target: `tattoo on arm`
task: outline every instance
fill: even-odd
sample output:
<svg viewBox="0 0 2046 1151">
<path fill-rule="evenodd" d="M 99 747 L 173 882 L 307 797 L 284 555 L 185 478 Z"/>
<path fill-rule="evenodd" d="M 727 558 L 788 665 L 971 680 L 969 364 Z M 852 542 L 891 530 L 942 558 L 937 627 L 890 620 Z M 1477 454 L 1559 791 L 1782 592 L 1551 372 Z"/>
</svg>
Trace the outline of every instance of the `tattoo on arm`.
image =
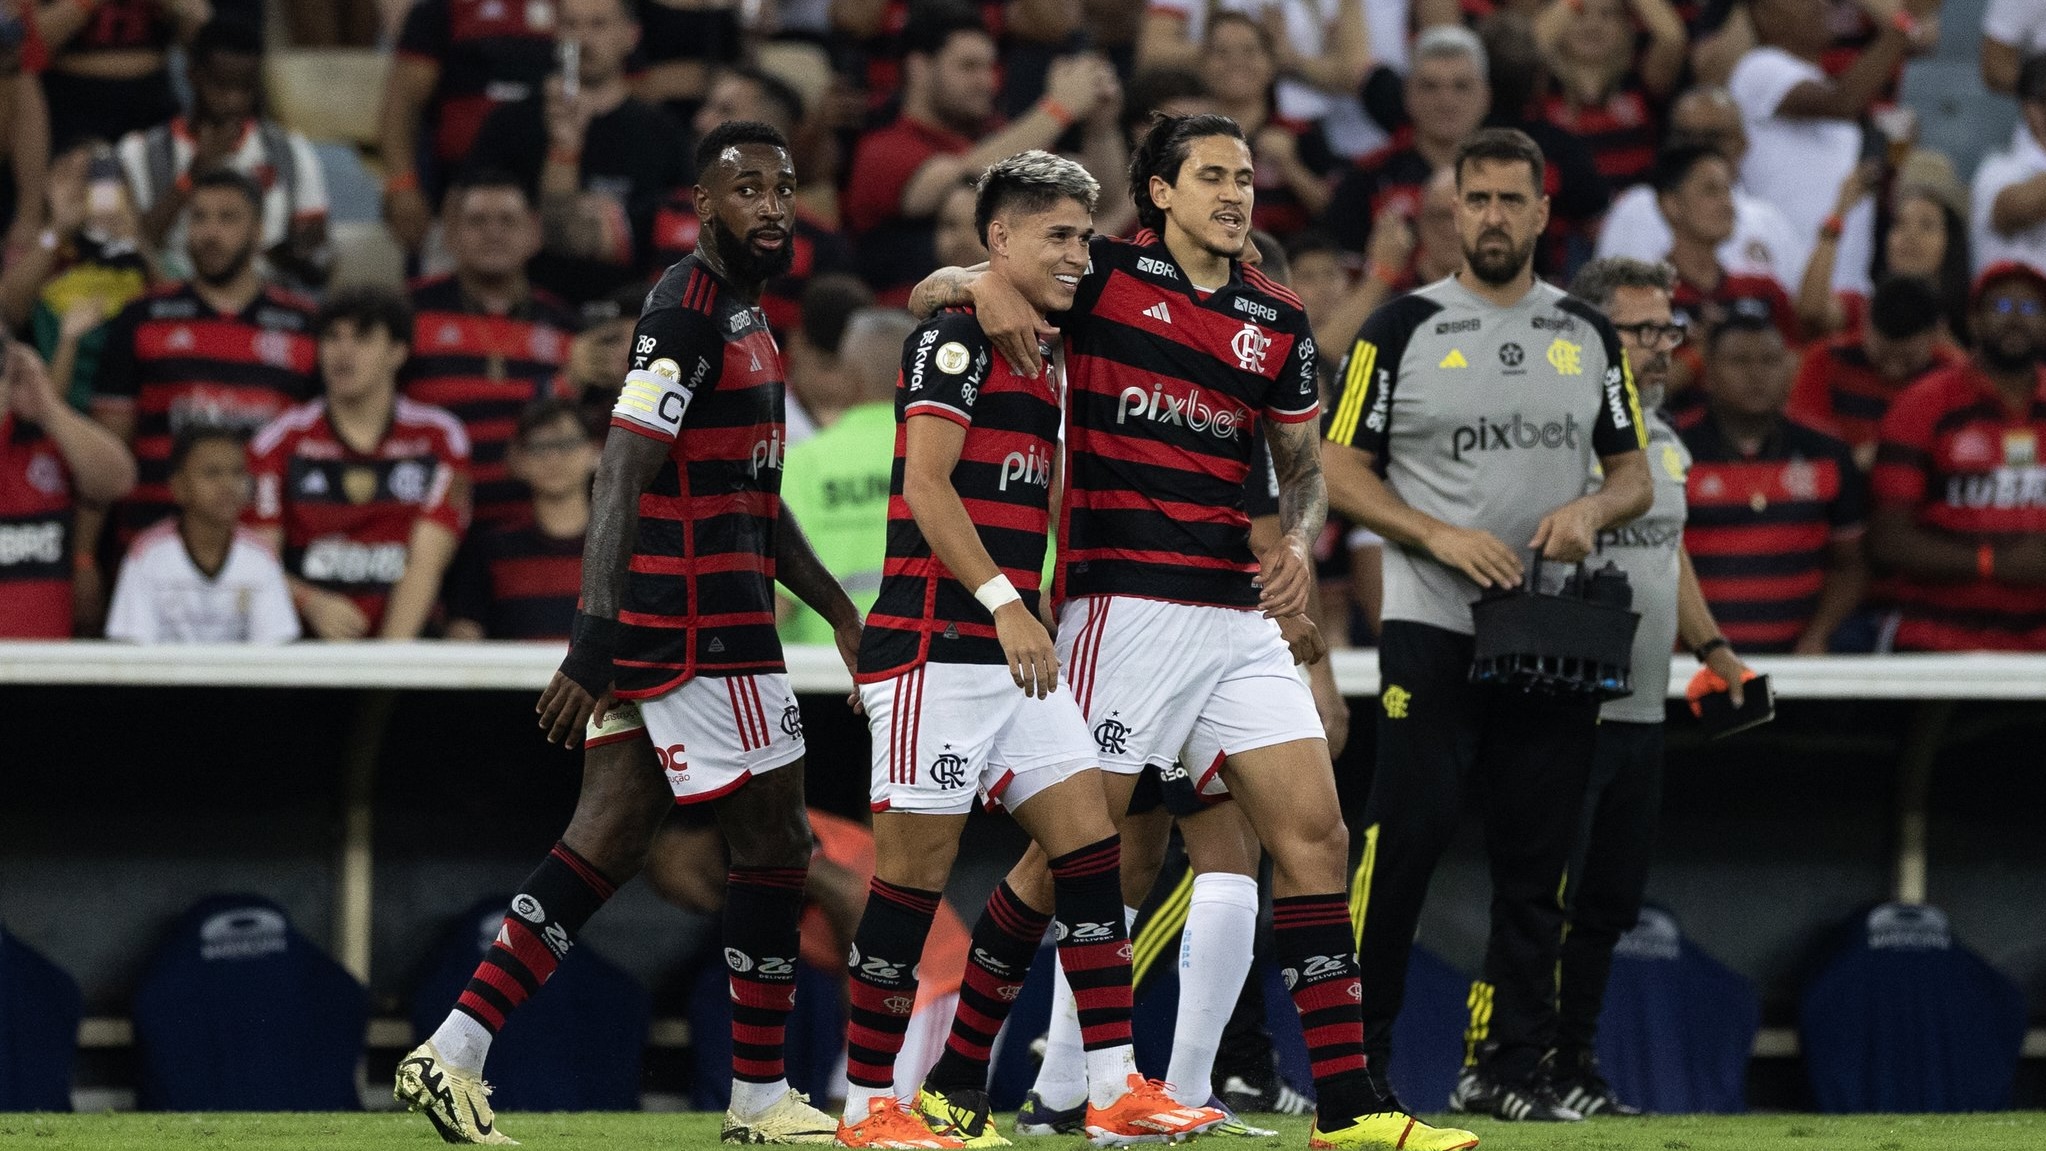
<svg viewBox="0 0 2046 1151">
<path fill-rule="evenodd" d="M 608 436 L 597 473 L 582 572 L 583 611 L 598 617 L 615 619 L 620 611 L 629 560 L 637 539 L 640 497 L 667 459 L 671 445 L 643 435 L 613 429 Z"/>
<path fill-rule="evenodd" d="M 1328 511 L 1327 490 L 1320 462 L 1318 421 L 1308 420 L 1295 423 L 1265 422 L 1266 435 L 1279 488 L 1280 527 L 1283 533 L 1310 548 L 1322 530 Z"/>
<path fill-rule="evenodd" d="M 819 559 L 793 514 L 784 505 L 776 534 L 776 579 L 798 598 L 834 626 L 844 622 L 847 614 L 855 610 L 839 583 Z"/>
<path fill-rule="evenodd" d="M 920 321 L 945 308 L 963 306 L 973 301 L 967 285 L 988 266 L 984 263 L 971 268 L 948 267 L 937 270 L 920 282 L 913 291 L 907 307 Z"/>
</svg>

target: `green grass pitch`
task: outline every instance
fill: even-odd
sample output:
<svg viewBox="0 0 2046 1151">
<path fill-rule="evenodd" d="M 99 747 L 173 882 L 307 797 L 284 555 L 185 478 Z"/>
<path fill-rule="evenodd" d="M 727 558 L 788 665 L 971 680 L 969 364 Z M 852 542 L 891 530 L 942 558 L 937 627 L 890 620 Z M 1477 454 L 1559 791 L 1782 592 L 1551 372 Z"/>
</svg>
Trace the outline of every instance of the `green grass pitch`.
<svg viewBox="0 0 2046 1151">
<path fill-rule="evenodd" d="M 2046 1146 L 2046 1112 L 1956 1116 L 1852 1116 L 1772 1115 L 1595 1120 L 1568 1126 L 1513 1125 L 1470 1120 L 1486 1151 L 1949 1151 L 2035 1151 Z M 211 1148 L 231 1151 L 433 1151 L 444 1146 L 423 1117 L 398 1114 L 165 1114 L 31 1115 L 0 1115 L 0 1148 L 46 1151 L 148 1151 Z M 661 1151 L 719 1146 L 717 1114 L 509 1114 L 500 1115 L 500 1129 L 537 1151 Z M 1197 1139 L 1213 1151 L 1232 1146 L 1306 1148 L 1305 1118 L 1269 1117 L 1282 1136 L 1264 1140 Z M 1026 1139 L 1018 1146 L 1053 1151 L 1076 1151 L 1086 1145 L 1078 1139 Z"/>
</svg>

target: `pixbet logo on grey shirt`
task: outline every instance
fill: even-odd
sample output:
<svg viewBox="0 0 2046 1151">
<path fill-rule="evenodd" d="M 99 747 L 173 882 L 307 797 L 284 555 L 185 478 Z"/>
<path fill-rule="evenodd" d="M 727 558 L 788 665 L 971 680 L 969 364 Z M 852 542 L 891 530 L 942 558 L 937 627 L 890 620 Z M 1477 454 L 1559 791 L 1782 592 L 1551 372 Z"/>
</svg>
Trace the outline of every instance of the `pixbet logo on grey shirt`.
<svg viewBox="0 0 2046 1151">
<path fill-rule="evenodd" d="M 1451 277 L 1384 304 L 1364 323 L 1339 372 L 1340 392 L 1331 409 L 1326 438 L 1367 451 L 1390 488 L 1415 509 L 1451 525 L 1485 530 L 1516 550 L 1523 550 L 1544 516 L 1580 495 L 1596 459 L 1642 448 L 1645 436 L 1636 392 L 1614 330 L 1595 309 L 1542 282 L 1509 308 L 1491 304 Z M 1384 616 L 1471 634 L 1476 584 L 1415 547 L 1389 545 L 1384 553 Z"/>
</svg>

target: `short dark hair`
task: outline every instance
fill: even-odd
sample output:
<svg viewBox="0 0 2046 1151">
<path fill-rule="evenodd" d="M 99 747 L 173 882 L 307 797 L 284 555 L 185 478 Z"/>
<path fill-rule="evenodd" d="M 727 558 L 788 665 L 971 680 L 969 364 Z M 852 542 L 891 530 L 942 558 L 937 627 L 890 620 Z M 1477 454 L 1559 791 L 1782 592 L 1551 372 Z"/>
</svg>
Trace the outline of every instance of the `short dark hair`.
<svg viewBox="0 0 2046 1151">
<path fill-rule="evenodd" d="M 615 289 L 611 292 L 582 303 L 579 317 L 586 327 L 622 320 L 636 320 L 643 311 L 648 289 L 636 282 Z"/>
<path fill-rule="evenodd" d="M 977 10 L 962 4 L 944 4 L 935 11 L 915 11 L 920 5 L 912 4 L 913 13 L 902 35 L 901 44 L 904 55 L 934 56 L 942 52 L 954 35 L 973 34 L 992 37 Z"/>
<path fill-rule="evenodd" d="M 1658 154 L 1651 172 L 1651 185 L 1658 195 L 1671 193 L 1681 186 L 1699 164 L 1711 159 L 1717 159 L 1730 164 L 1724 152 L 1714 144 L 1688 139 L 1670 144 Z"/>
<path fill-rule="evenodd" d="M 1669 263 L 1658 261 L 1653 262 L 1627 257 L 1606 257 L 1589 261 L 1578 271 L 1569 288 L 1569 293 L 1603 311 L 1610 305 L 1613 296 L 1618 289 L 1626 287 L 1655 289 L 1667 294 L 1673 292 L 1677 274 Z"/>
<path fill-rule="evenodd" d="M 743 79 L 757 86 L 766 99 L 777 106 L 791 125 L 797 125 L 803 121 L 806 111 L 805 102 L 800 92 L 780 77 L 756 66 L 740 63 L 725 66 L 721 71 L 722 75 Z"/>
<path fill-rule="evenodd" d="M 1780 334 L 1769 302 L 1758 297 L 1740 297 L 1727 302 L 1721 315 L 1707 326 L 1705 348 L 1708 354 L 1715 349 L 1724 335 L 1736 332 L 1760 333 L 1771 332 Z"/>
<path fill-rule="evenodd" d="M 983 246 L 987 245 L 989 225 L 996 214 L 1013 206 L 1027 212 L 1044 211 L 1065 198 L 1080 202 L 1091 214 L 1099 202 L 1099 184 L 1079 164 L 1040 150 L 1028 150 L 992 164 L 976 179 L 975 227 Z"/>
<path fill-rule="evenodd" d="M 1190 116 L 1176 116 L 1153 112 L 1150 129 L 1132 153 L 1128 166 L 1129 191 L 1135 206 L 1139 224 L 1162 235 L 1166 216 L 1151 198 L 1148 181 L 1155 176 L 1174 186 L 1195 140 L 1212 136 L 1224 136 L 1241 141 L 1245 140 L 1240 125 L 1229 117 L 1213 113 Z"/>
<path fill-rule="evenodd" d="M 1936 328 L 1942 317 L 1943 302 L 1931 280 L 1916 276 L 1890 275 L 1878 282 L 1869 300 L 1868 317 L 1870 327 L 1886 338 L 1900 340 L 1916 336 Z"/>
<path fill-rule="evenodd" d="M 533 434 L 561 420 L 567 420 L 575 424 L 579 429 L 583 428 L 583 413 L 577 405 L 567 400 L 555 397 L 545 397 L 531 403 L 519 413 L 514 436 L 516 442 L 524 442 Z"/>
<path fill-rule="evenodd" d="M 213 423 L 201 422 L 183 427 L 174 435 L 168 461 L 168 472 L 173 475 L 179 472 L 192 453 L 201 445 L 210 442 L 223 442 L 231 444 L 239 451 L 246 446 L 246 437 L 231 426 Z"/>
<path fill-rule="evenodd" d="M 517 192 L 530 208 L 534 203 L 534 189 L 509 170 L 495 167 L 482 166 L 467 169 L 449 185 L 444 201 L 444 208 L 457 204 L 470 192 L 484 190 L 508 190 Z"/>
<path fill-rule="evenodd" d="M 252 177 L 231 168 L 218 167 L 193 177 L 191 183 L 193 194 L 205 189 L 226 189 L 238 193 L 245 199 L 260 218 L 263 211 L 264 191 Z"/>
<path fill-rule="evenodd" d="M 218 54 L 262 56 L 264 49 L 263 37 L 259 27 L 250 22 L 229 17 L 211 19 L 196 32 L 187 50 L 190 60 L 195 64 L 201 63 Z"/>
<path fill-rule="evenodd" d="M 1189 68 L 1147 68 L 1137 73 L 1126 87 L 1120 126 L 1126 139 L 1134 127 L 1146 121 L 1152 112 L 1175 100 L 1206 100 L 1212 95 L 1211 90 L 1197 72 Z"/>
<path fill-rule="evenodd" d="M 719 124 L 703 137 L 695 150 L 695 164 L 699 172 L 708 172 L 722 152 L 729 147 L 758 144 L 790 151 L 789 143 L 781 131 L 771 125 L 757 121 L 735 120 Z"/>
<path fill-rule="evenodd" d="M 338 322 L 347 321 L 359 329 L 382 328 L 394 342 L 409 345 L 413 337 L 414 311 L 403 295 L 382 286 L 363 284 L 341 288 L 332 293 L 317 314 L 314 326 L 315 337 L 325 337 Z"/>
<path fill-rule="evenodd" d="M 1543 152 L 1533 139 L 1518 129 L 1493 127 L 1475 130 L 1459 144 L 1453 160 L 1453 168 L 1457 184 L 1460 189 L 1467 164 L 1474 162 L 1525 163 L 1530 167 L 1533 185 L 1538 195 L 1544 194 L 1546 161 Z"/>
<path fill-rule="evenodd" d="M 805 339 L 811 346 L 836 355 L 849 318 L 856 312 L 874 304 L 874 293 L 859 278 L 843 273 L 826 273 L 810 278 L 799 299 L 800 329 Z"/>
<path fill-rule="evenodd" d="M 2046 52 L 2028 54 L 2020 65 L 2013 92 L 2021 103 L 2046 103 Z"/>
</svg>

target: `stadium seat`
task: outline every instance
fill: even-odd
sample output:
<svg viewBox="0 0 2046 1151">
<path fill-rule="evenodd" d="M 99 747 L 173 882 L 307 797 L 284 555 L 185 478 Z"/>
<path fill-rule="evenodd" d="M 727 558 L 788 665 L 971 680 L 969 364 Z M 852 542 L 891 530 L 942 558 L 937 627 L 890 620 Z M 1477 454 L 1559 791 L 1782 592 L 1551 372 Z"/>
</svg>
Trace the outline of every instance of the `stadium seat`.
<svg viewBox="0 0 2046 1151">
<path fill-rule="evenodd" d="M 1759 1024 L 1759 997 L 1752 983 L 1685 940 L 1675 919 L 1663 909 L 1645 908 L 1636 926 L 1618 941 L 1599 1027 L 1597 1053 L 1603 1070 L 1622 1100 L 1658 1114 L 1738 1113 L 1746 1110 L 1745 1087 L 1748 1063 Z"/>
<path fill-rule="evenodd" d="M 1850 922 L 1845 939 L 1804 993 L 1800 1009 L 1801 1044 L 1817 1110 L 1825 1112 L 1967 1112 L 2009 1108 L 2027 1018 L 2024 997 L 2018 986 L 1954 939 L 1945 913 L 1927 905 L 1883 904 Z"/>
<path fill-rule="evenodd" d="M 493 1042 L 486 1068 L 494 1108 L 519 1111 L 604 1111 L 639 1110 L 643 1055 L 651 1022 L 651 997 L 641 983 L 583 944 L 572 948 L 542 990 L 514 1012 Z M 482 901 L 454 923 L 429 961 L 428 972 L 413 995 L 412 1018 L 415 1034 L 422 1039 L 440 1025 L 500 929 L 509 896 Z"/>
<path fill-rule="evenodd" d="M 82 997 L 77 983 L 68 974 L 0 926 L 0 1111 L 71 1111 L 71 1089 L 78 1029 L 82 1014 Z"/>
<path fill-rule="evenodd" d="M 259 896 L 208 897 L 186 913 L 151 959 L 137 989 L 133 1017 L 141 1068 L 138 1101 L 147 1110 L 263 1111 L 280 1110 L 351 1111 L 361 1108 L 355 1080 L 368 1016 L 366 991 L 351 975 L 292 928 L 282 908 Z"/>
<path fill-rule="evenodd" d="M 846 1023 L 837 980 L 806 962 L 798 962 L 795 1007 L 785 1034 L 785 1066 L 788 1083 L 821 1104 L 837 1090 Z M 731 1020 L 728 975 L 721 956 L 714 953 L 692 979 L 688 1010 L 693 1074 L 690 1096 L 692 1109 L 721 1112 L 729 1105 L 731 1061 Z"/>
<path fill-rule="evenodd" d="M 264 80 L 270 111 L 279 122 L 315 141 L 341 141 L 373 149 L 378 142 L 381 99 L 392 58 L 390 54 L 372 49 L 273 49 L 264 56 Z"/>
</svg>

